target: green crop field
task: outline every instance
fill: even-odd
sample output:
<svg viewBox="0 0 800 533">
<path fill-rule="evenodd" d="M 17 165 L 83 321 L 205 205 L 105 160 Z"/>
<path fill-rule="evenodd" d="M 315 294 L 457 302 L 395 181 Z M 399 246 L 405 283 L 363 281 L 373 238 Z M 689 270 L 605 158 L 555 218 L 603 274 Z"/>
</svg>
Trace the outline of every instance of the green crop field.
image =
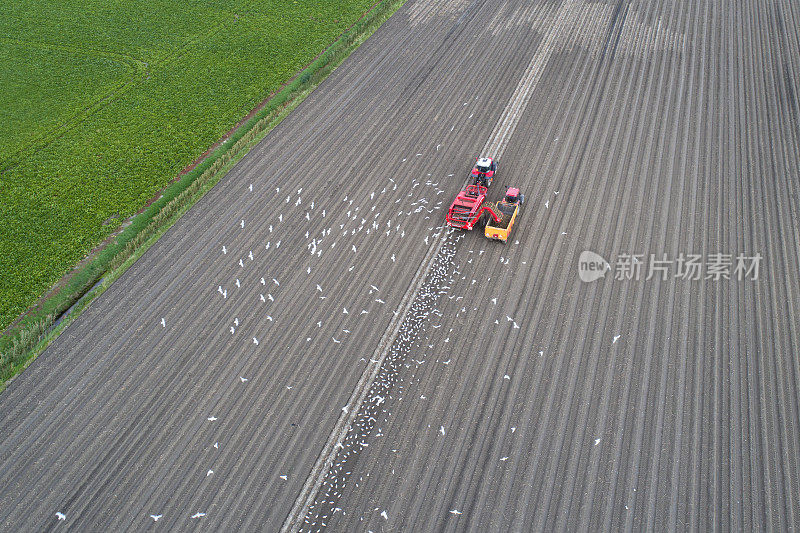
<svg viewBox="0 0 800 533">
<path fill-rule="evenodd" d="M 112 231 L 252 109 L 304 66 L 371 7 L 375 0 L 245 0 L 240 2 L 194 1 L 49 0 L 35 3 L 0 0 L 0 265 L 0 329 L 6 327 Z"/>
</svg>

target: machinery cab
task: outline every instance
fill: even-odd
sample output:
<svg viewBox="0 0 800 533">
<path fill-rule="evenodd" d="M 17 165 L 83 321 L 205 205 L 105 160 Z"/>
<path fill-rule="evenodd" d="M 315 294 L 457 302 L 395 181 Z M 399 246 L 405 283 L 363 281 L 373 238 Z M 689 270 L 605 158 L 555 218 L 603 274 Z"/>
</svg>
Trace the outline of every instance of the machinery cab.
<svg viewBox="0 0 800 533">
<path fill-rule="evenodd" d="M 522 197 L 518 188 L 509 187 L 506 192 L 503 202 L 510 204 L 515 204 L 522 203 Z"/>
<path fill-rule="evenodd" d="M 505 216 L 512 216 L 523 201 L 523 197 L 518 188 L 509 187 L 503 199 L 497 203 L 497 209 Z"/>
<path fill-rule="evenodd" d="M 480 157 L 476 159 L 476 163 L 471 172 L 471 176 L 473 180 L 473 183 L 486 187 L 490 185 L 496 173 L 497 165 L 493 159 L 488 157 Z"/>
</svg>

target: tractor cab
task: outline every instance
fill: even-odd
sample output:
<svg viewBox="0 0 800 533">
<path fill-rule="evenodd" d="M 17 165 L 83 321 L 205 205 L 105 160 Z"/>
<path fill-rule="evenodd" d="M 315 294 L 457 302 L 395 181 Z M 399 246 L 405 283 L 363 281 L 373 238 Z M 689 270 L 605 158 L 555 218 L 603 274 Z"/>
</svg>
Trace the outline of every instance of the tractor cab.
<svg viewBox="0 0 800 533">
<path fill-rule="evenodd" d="M 511 188 L 511 187 L 507 189 L 506 194 L 504 198 L 504 202 L 510 204 L 515 204 L 520 203 L 521 198 L 520 196 L 520 192 L 518 188 Z"/>
<path fill-rule="evenodd" d="M 492 158 L 484 157 L 476 158 L 476 163 L 471 172 L 471 176 L 475 184 L 477 184 L 488 187 L 491 183 L 497 170 L 497 164 Z"/>
</svg>

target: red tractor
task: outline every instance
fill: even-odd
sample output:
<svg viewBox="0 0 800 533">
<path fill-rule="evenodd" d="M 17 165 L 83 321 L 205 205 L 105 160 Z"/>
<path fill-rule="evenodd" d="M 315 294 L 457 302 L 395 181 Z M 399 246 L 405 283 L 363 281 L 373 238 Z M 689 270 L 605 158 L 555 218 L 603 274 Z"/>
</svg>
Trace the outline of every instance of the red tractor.
<svg viewBox="0 0 800 533">
<path fill-rule="evenodd" d="M 476 157 L 476 163 L 471 172 L 471 178 L 474 185 L 482 186 L 489 188 L 497 171 L 497 163 L 492 158 L 486 157 Z"/>
</svg>

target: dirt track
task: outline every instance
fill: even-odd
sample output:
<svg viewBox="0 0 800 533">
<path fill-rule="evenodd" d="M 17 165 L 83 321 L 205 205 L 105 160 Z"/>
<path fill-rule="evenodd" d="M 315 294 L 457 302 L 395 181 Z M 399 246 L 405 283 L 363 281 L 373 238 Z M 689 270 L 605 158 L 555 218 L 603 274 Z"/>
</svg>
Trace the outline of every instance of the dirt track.
<svg viewBox="0 0 800 533">
<path fill-rule="evenodd" d="M 800 9 L 794 3 L 634 2 L 615 4 L 411 0 L 103 295 L 0 397 L 0 528 L 15 531 L 70 526 L 77 530 L 213 528 L 276 531 L 285 523 L 304 486 L 326 479 L 306 524 L 341 531 L 624 529 L 796 529 L 800 524 L 800 367 L 797 308 L 800 297 L 799 170 Z M 479 232 L 449 237 L 438 228 L 472 161 L 482 149 L 500 160 L 494 195 L 510 184 L 520 186 L 527 200 L 507 246 L 485 240 Z M 578 256 L 588 249 L 611 261 L 622 254 L 667 254 L 763 255 L 759 280 L 615 280 L 579 281 Z M 345 412 L 361 379 L 375 369 L 375 387 L 392 385 L 376 405 L 368 436 L 357 427 L 345 437 L 349 453 L 341 471 L 309 476 L 340 420 L 367 412 Z M 422 283 L 418 275 L 440 248 L 448 257 L 433 267 L 436 283 Z M 429 298 L 405 315 L 414 294 Z M 403 330 L 402 318 L 422 317 Z M 379 372 L 371 359 L 387 355 Z"/>
</svg>

